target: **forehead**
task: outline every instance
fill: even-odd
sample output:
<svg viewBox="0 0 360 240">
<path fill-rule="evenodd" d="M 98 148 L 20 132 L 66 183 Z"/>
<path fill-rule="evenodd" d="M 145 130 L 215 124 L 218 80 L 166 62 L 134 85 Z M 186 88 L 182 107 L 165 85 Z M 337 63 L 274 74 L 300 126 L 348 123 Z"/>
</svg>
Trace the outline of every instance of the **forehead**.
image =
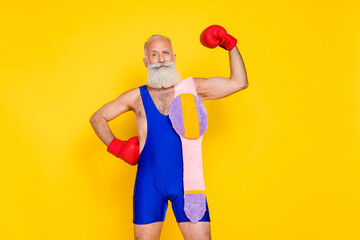
<svg viewBox="0 0 360 240">
<path fill-rule="evenodd" d="M 171 52 L 171 45 L 169 41 L 163 38 L 156 38 L 152 40 L 147 44 L 147 52 L 165 50 L 170 50 Z"/>
</svg>

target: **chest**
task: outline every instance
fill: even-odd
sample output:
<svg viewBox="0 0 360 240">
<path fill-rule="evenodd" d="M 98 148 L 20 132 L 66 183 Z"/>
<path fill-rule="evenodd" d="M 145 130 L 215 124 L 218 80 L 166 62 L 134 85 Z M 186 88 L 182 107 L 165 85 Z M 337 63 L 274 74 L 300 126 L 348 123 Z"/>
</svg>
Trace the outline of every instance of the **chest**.
<svg viewBox="0 0 360 240">
<path fill-rule="evenodd" d="M 156 107 L 160 113 L 164 115 L 168 115 L 170 106 L 171 103 L 174 98 L 174 90 L 172 89 L 173 90 L 163 91 L 149 91 L 149 93 Z"/>
</svg>

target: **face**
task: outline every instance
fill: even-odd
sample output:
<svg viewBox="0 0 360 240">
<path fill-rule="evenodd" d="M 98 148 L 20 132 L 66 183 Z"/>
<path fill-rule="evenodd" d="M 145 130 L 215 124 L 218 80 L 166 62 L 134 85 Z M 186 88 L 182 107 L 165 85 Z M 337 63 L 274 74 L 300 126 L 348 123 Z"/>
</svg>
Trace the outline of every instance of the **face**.
<svg viewBox="0 0 360 240">
<path fill-rule="evenodd" d="M 148 70 L 147 85 L 154 88 L 168 88 L 180 82 L 181 76 L 177 70 L 175 64 L 175 56 L 172 51 L 170 43 L 166 39 L 160 38 L 156 38 L 149 42 L 146 48 L 146 55 L 148 60 L 145 58 L 143 59 L 144 63 Z"/>
<path fill-rule="evenodd" d="M 145 65 L 147 68 L 149 64 L 161 63 L 174 61 L 177 55 L 173 55 L 171 44 L 166 39 L 162 38 L 155 38 L 147 44 L 146 51 L 146 53 L 147 61 L 145 57 L 143 60 Z M 167 68 L 163 66 L 163 67 L 158 68 L 160 69 Z"/>
</svg>

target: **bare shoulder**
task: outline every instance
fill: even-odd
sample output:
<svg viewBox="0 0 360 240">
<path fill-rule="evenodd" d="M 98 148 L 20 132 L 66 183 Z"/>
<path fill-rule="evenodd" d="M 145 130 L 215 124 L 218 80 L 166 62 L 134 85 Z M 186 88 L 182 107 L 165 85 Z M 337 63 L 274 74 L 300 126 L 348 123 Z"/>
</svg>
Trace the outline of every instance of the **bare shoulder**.
<svg viewBox="0 0 360 240">
<path fill-rule="evenodd" d="M 203 91 L 202 90 L 202 83 L 207 79 L 205 78 L 199 78 L 193 77 L 193 80 L 196 91 L 198 96 L 201 100 L 205 100 L 206 99 Z"/>
<path fill-rule="evenodd" d="M 113 100 L 107 103 L 94 113 L 94 115 L 100 116 L 104 118 L 108 121 L 112 120 L 113 119 L 121 114 L 131 110 L 133 111 L 135 110 L 140 97 L 140 92 L 139 88 L 134 88 L 120 94 L 120 95 Z"/>
<path fill-rule="evenodd" d="M 127 105 L 129 108 L 134 109 L 136 104 L 138 101 L 140 97 L 140 89 L 138 88 L 133 88 L 129 90 L 125 92 L 124 92 L 117 97 L 114 101 L 118 103 L 118 104 Z"/>
</svg>

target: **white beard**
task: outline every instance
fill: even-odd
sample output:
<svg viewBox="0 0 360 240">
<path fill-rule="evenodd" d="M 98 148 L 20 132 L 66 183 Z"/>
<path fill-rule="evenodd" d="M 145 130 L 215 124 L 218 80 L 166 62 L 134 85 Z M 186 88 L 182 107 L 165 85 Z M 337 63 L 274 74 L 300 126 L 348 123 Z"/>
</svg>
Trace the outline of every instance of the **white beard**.
<svg viewBox="0 0 360 240">
<path fill-rule="evenodd" d="M 146 81 L 147 81 L 148 86 L 152 87 L 153 88 L 168 88 L 180 82 L 181 78 L 181 76 L 177 70 L 175 64 L 175 62 L 166 62 L 162 63 L 148 64 L 148 77 Z M 161 68 L 159 69 L 160 66 L 166 66 L 166 68 Z"/>
</svg>

